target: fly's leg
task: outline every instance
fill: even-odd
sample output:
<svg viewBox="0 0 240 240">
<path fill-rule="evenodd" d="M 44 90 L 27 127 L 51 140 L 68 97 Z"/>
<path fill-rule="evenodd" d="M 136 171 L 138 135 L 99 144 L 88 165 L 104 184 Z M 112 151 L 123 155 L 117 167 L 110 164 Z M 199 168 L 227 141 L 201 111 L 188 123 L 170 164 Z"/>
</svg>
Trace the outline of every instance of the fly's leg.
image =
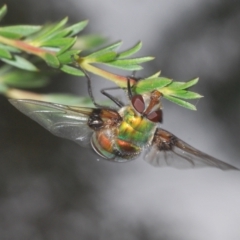
<svg viewBox="0 0 240 240">
<path fill-rule="evenodd" d="M 124 105 L 121 101 L 109 94 L 104 91 L 108 90 L 112 90 L 123 89 L 119 87 L 111 87 L 113 88 L 109 88 L 103 89 L 102 88 L 101 93 L 110 99 L 117 105 L 120 107 L 123 107 Z M 131 99 L 133 95 L 132 92 L 131 88 L 133 87 L 131 85 L 130 82 L 133 78 L 136 82 L 140 80 L 142 78 L 136 78 L 135 76 L 135 72 L 137 71 L 133 71 L 132 75 L 130 76 L 125 77 L 127 78 L 127 90 L 129 99 Z"/>
<path fill-rule="evenodd" d="M 110 88 L 106 88 L 101 90 L 101 93 L 105 96 L 107 97 L 114 102 L 117 106 L 122 107 L 124 106 L 124 103 L 123 103 L 115 97 L 105 91 L 112 90 L 117 90 L 122 88 L 118 87 L 112 87 Z M 106 106 L 103 106 L 99 104 L 95 101 L 95 99 L 93 95 L 91 83 L 91 80 L 89 76 L 86 71 L 82 69 L 82 70 L 84 73 L 88 81 L 87 80 L 88 86 L 88 92 L 90 97 L 92 101 L 96 107 L 105 107 L 106 109 Z M 128 82 L 130 81 L 128 78 Z"/>
<path fill-rule="evenodd" d="M 122 107 L 125 105 L 122 102 L 113 96 L 105 92 L 107 90 L 111 90 L 124 89 L 126 88 L 115 87 L 111 87 L 113 88 L 109 88 L 103 89 L 102 88 L 101 93 L 110 99 L 117 105 L 120 107 Z M 135 75 L 135 70 L 132 75 L 133 76 L 129 76 L 125 77 L 127 78 L 127 91 L 129 99 L 131 100 L 133 96 L 132 89 L 132 87 L 130 83 L 131 80 L 135 80 L 136 82 L 140 80 L 142 78 L 137 78 L 133 75 Z"/>
<path fill-rule="evenodd" d="M 123 104 L 120 100 L 105 91 L 111 90 L 115 90 L 122 89 L 119 87 L 113 87 L 111 88 L 106 88 L 101 90 L 101 93 L 105 96 L 107 97 L 114 102 L 117 106 L 122 107 L 124 106 L 124 102 Z M 92 101 L 96 107 L 105 107 L 106 109 L 106 106 L 103 106 L 99 104 L 95 101 L 95 99 L 93 95 L 91 83 L 91 80 L 89 76 L 85 70 L 83 69 L 81 69 L 84 73 L 87 79 L 88 89 L 88 93 Z M 131 78 L 137 81 L 140 80 L 134 77 L 127 77 L 127 88 L 129 99 L 133 98 L 132 97 L 131 85 L 130 84 Z"/>
<path fill-rule="evenodd" d="M 98 107 L 102 108 L 104 106 L 99 105 L 95 100 L 94 96 L 93 95 L 91 83 L 91 80 L 89 76 L 85 70 L 83 69 L 81 69 L 84 73 L 87 79 L 88 93 L 93 103 L 96 107 Z"/>
<path fill-rule="evenodd" d="M 133 96 L 130 82 L 130 78 L 128 76 L 127 78 L 127 90 L 129 99 L 131 100 Z"/>
<path fill-rule="evenodd" d="M 84 69 L 80 67 L 80 65 L 75 61 L 74 56 L 71 56 L 74 64 L 82 70 L 85 75 L 87 79 L 88 92 L 89 96 L 91 99 L 93 103 L 96 107 L 100 107 L 101 108 L 106 106 L 102 106 L 96 102 L 94 97 L 93 94 L 92 90 L 91 81 L 90 77 Z"/>
<path fill-rule="evenodd" d="M 109 88 L 105 88 L 101 90 L 101 92 L 103 95 L 107 97 L 111 100 L 118 106 L 120 107 L 120 108 L 124 106 L 124 102 L 123 104 L 120 100 L 108 93 L 105 91 L 112 90 L 118 90 L 122 88 L 119 87 L 113 87 Z"/>
<path fill-rule="evenodd" d="M 119 87 L 114 87 L 110 88 L 106 88 L 101 90 L 101 93 L 107 97 L 111 100 L 117 105 L 120 107 L 123 107 L 124 105 L 125 104 L 120 101 L 120 100 L 108 93 L 106 91 L 110 90 L 114 90 L 123 89 Z M 132 99 L 132 95 L 133 96 L 131 88 L 132 88 L 130 83 L 131 79 L 133 79 L 137 81 L 139 79 L 137 79 L 133 77 L 127 77 L 127 90 L 129 99 Z"/>
<path fill-rule="evenodd" d="M 132 87 L 130 83 L 131 80 L 135 80 L 135 82 L 139 82 L 137 81 L 141 80 L 141 78 L 135 77 L 135 75 L 136 71 L 133 71 L 131 76 L 127 76 L 127 86 L 128 96 L 130 100 L 132 99 L 133 95 L 132 91 Z"/>
<path fill-rule="evenodd" d="M 134 79 L 136 82 L 142 79 L 141 77 L 137 77 L 135 76 L 136 74 L 136 70 L 133 71 L 131 76 L 127 76 L 131 79 Z"/>
</svg>

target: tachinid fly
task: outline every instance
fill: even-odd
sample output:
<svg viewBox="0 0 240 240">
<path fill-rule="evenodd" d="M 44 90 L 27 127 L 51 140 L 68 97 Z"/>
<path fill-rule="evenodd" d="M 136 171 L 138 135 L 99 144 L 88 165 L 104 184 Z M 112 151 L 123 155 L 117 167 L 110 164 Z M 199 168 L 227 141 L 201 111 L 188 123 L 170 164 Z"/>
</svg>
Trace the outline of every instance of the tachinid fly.
<svg viewBox="0 0 240 240">
<path fill-rule="evenodd" d="M 150 93 L 142 95 L 132 95 L 129 78 L 127 89 L 130 103 L 125 105 L 111 95 L 102 90 L 102 93 L 111 99 L 119 106 L 119 110 L 100 106 L 94 100 L 91 89 L 90 79 L 88 77 L 88 86 L 89 94 L 97 108 L 90 108 L 64 105 L 33 100 L 15 99 L 9 100 L 16 108 L 37 122 L 52 133 L 57 136 L 72 140 L 83 146 L 91 145 L 98 156 L 111 161 L 120 162 L 125 162 L 137 158 L 143 153 L 145 160 L 155 166 L 170 166 L 178 168 L 205 167 L 216 167 L 224 170 L 231 169 L 238 169 L 233 166 L 208 155 L 196 149 L 175 136 L 171 133 L 159 127 L 159 123 L 162 123 L 161 97 L 161 93 L 156 90 Z"/>
</svg>

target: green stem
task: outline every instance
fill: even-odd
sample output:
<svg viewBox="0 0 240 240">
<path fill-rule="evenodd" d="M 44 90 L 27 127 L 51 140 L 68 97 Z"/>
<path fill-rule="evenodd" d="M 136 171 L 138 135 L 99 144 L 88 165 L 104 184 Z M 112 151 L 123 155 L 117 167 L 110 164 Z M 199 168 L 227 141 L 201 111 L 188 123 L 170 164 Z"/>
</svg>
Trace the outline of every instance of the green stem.
<svg viewBox="0 0 240 240">
<path fill-rule="evenodd" d="M 106 71 L 98 68 L 89 64 L 90 63 L 83 59 L 79 59 L 78 62 L 81 68 L 82 68 L 92 73 L 107 79 L 114 82 L 116 84 L 120 87 L 125 88 L 127 87 L 127 80 L 128 78 L 123 76 L 117 75 Z M 130 77 L 129 76 L 130 81 L 130 85 L 132 85 L 136 83 L 136 80 Z"/>
<path fill-rule="evenodd" d="M 44 57 L 46 53 L 50 54 L 55 55 L 55 52 L 47 50 L 44 50 L 40 48 L 33 46 L 25 42 L 18 40 L 14 40 L 10 39 L 0 36 L 0 42 L 6 45 L 11 46 L 24 51 L 29 53 L 32 54 L 36 55 L 42 58 L 43 57 Z"/>
</svg>

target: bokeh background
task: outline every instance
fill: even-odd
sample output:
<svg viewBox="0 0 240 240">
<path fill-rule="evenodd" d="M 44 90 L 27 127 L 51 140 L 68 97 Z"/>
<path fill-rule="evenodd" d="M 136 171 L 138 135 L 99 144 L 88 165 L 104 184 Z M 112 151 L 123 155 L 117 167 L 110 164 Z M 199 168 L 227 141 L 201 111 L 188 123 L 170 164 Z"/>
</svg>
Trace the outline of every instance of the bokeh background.
<svg viewBox="0 0 240 240">
<path fill-rule="evenodd" d="M 72 142 L 55 137 L 12 107 L 4 97 L 0 97 L 0 240 L 59 240 L 92 239 L 133 240 L 137 239 L 180 240 L 240 240 L 240 173 L 236 171 L 223 171 L 216 169 L 175 170 L 170 168 L 154 168 L 140 159 L 124 164 L 116 164 L 105 161 L 97 161 L 88 149 L 84 149 Z M 240 167 L 239 151 L 240 133 L 239 121 L 240 117 L 240 1 L 218 0 L 151 0 L 147 1 L 135 0 L 61 0 L 57 1 L 51 0 L 0 0 L 0 5 L 6 2 L 9 10 L 3 24 L 41 24 L 51 21 L 57 21 L 68 15 L 71 23 L 86 19 L 90 20 L 86 33 L 98 33 L 109 38 L 111 43 L 122 38 L 125 48 L 132 46 L 139 40 L 143 41 L 142 55 L 152 55 L 156 57 L 155 61 L 145 65 L 145 70 L 136 74 L 140 76 L 147 76 L 161 69 L 163 75 L 178 80 L 188 80 L 198 76 L 201 82 L 193 89 L 206 97 L 197 102 L 198 112 L 189 111 L 164 100 L 164 120 L 163 127 L 199 149 L 236 166 Z M 67 76 L 63 74 L 56 77 L 51 85 L 43 91 L 67 92 L 87 95 L 85 80 Z M 100 99 L 99 84 L 109 84 L 95 77 L 93 81 L 95 95 Z"/>
</svg>

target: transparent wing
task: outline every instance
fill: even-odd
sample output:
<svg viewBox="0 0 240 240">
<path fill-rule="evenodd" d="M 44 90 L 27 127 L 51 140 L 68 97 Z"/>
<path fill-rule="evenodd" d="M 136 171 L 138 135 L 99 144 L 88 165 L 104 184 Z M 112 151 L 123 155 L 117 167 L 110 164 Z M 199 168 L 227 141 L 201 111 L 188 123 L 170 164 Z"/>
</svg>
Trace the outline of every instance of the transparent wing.
<svg viewBox="0 0 240 240">
<path fill-rule="evenodd" d="M 231 169 L 240 170 L 235 167 L 200 151 L 193 147 L 188 144 L 167 131 L 162 129 L 158 129 L 154 137 L 152 145 L 147 151 L 145 155 L 145 160 L 154 166 L 169 166 L 177 168 L 189 168 L 208 167 L 212 167 L 219 168 L 223 170 L 227 170 Z"/>
<path fill-rule="evenodd" d="M 72 140 L 76 142 L 82 146 L 90 146 L 90 139 L 92 135 L 93 131 L 87 124 L 89 115 L 90 115 L 93 109 L 91 108 L 75 107 L 64 105 L 46 102 L 32 100 L 12 99 L 11 98 L 10 103 L 23 113 L 38 123 L 56 136 Z"/>
</svg>

